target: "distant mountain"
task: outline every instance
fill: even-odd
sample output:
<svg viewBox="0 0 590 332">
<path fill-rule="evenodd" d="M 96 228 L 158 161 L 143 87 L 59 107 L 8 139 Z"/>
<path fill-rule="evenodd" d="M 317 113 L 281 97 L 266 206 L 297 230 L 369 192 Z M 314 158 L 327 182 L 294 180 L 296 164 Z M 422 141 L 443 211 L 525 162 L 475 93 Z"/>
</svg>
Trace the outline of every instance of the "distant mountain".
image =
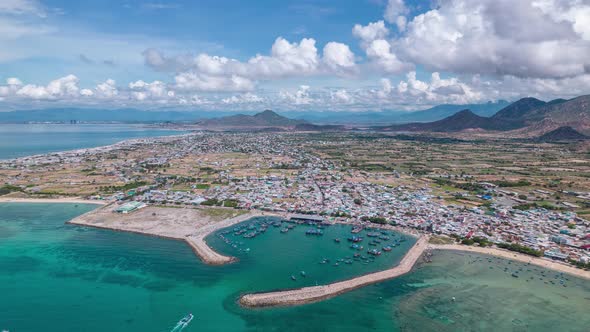
<svg viewBox="0 0 590 332">
<path fill-rule="evenodd" d="M 10 111 L 4 112 L 0 109 L 0 123 L 51 122 L 57 122 L 68 123 L 73 120 L 80 122 L 111 122 L 134 123 L 172 122 L 194 122 L 199 120 L 219 117 L 223 115 L 254 115 L 254 111 L 211 111 L 167 109 L 141 110 L 129 108 L 115 109 L 85 108 L 52 108 L 48 109 Z M 367 124 L 372 125 L 381 124 L 436 121 L 451 115 L 463 109 L 469 109 L 481 116 L 490 116 L 510 103 L 504 101 L 480 104 L 460 105 L 439 105 L 426 110 L 414 111 L 397 111 L 393 110 L 376 112 L 330 111 L 313 110 L 307 111 L 290 111 L 280 112 L 283 116 L 293 119 L 300 119 L 319 124 Z"/>
<path fill-rule="evenodd" d="M 505 125 L 504 121 L 480 116 L 468 110 L 463 110 L 444 119 L 437 121 L 425 123 L 414 123 L 399 125 L 394 125 L 382 128 L 381 130 L 396 131 L 420 131 L 443 132 L 455 132 L 467 129 L 474 129 L 499 130 Z"/>
<path fill-rule="evenodd" d="M 537 140 L 547 142 L 572 141 L 589 139 L 590 137 L 580 133 L 573 128 L 569 126 L 562 126 L 541 136 L 537 138 Z"/>
<path fill-rule="evenodd" d="M 470 129 L 478 129 L 504 131 L 518 130 L 520 134 L 529 136 L 534 133 L 544 133 L 565 126 L 570 126 L 574 129 L 583 133 L 590 132 L 590 94 L 569 100 L 557 99 L 547 103 L 534 98 L 523 98 L 509 105 L 490 117 L 481 117 L 468 110 L 464 110 L 442 120 L 425 123 L 413 123 L 402 125 L 383 126 L 381 130 L 402 131 L 421 131 L 452 132 Z"/>
<path fill-rule="evenodd" d="M 501 109 L 511 104 L 507 101 L 501 100 L 496 102 L 490 102 L 483 104 L 476 104 L 456 105 L 446 104 L 440 105 L 421 111 L 408 112 L 399 116 L 395 122 L 401 123 L 418 122 L 427 122 L 440 120 L 455 114 L 460 111 L 467 109 L 477 115 L 484 117 L 490 117 L 497 113 Z"/>
<path fill-rule="evenodd" d="M 204 120 L 197 122 L 197 125 L 205 127 L 290 127 L 307 123 L 307 121 L 291 119 L 280 115 L 270 110 L 266 110 L 262 112 L 252 115 L 240 114 L 211 119 Z"/>
<path fill-rule="evenodd" d="M 532 110 L 539 108 L 547 104 L 546 102 L 533 98 L 523 98 L 513 103 L 502 109 L 491 117 L 497 119 L 502 119 L 510 121 L 514 121 L 521 120 L 526 114 Z"/>
<path fill-rule="evenodd" d="M 427 122 L 439 120 L 452 115 L 464 109 L 469 109 L 474 113 L 481 116 L 491 116 L 501 109 L 511 104 L 503 100 L 495 102 L 491 102 L 480 104 L 472 104 L 460 105 L 446 104 L 435 106 L 429 109 L 414 111 L 402 111 L 396 110 L 356 112 L 346 111 L 323 111 L 319 110 L 309 111 L 294 111 L 280 112 L 284 115 L 293 118 L 304 119 L 310 122 L 325 124 L 355 124 L 376 125 L 396 123 Z"/>
</svg>

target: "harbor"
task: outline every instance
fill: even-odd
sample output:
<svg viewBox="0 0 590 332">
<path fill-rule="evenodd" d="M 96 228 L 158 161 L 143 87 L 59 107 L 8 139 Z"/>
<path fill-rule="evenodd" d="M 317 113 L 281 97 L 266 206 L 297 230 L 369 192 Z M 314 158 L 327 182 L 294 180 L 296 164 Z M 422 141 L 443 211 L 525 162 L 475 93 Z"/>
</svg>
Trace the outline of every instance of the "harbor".
<svg viewBox="0 0 590 332">
<path fill-rule="evenodd" d="M 324 300 L 349 291 L 368 285 L 394 278 L 409 272 L 428 245 L 428 236 L 421 236 L 407 253 L 398 265 L 390 269 L 368 274 L 355 278 L 326 285 L 309 287 L 284 291 L 248 294 L 240 296 L 239 303 L 246 307 L 264 307 L 297 305 Z"/>
</svg>

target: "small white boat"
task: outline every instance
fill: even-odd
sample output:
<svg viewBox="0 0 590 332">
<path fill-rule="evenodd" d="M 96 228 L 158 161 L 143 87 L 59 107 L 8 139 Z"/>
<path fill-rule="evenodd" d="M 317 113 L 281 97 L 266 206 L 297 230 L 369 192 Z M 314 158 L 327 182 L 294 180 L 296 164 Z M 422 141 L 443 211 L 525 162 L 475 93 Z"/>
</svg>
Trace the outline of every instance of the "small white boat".
<svg viewBox="0 0 590 332">
<path fill-rule="evenodd" d="M 189 314 L 182 318 L 179 322 L 186 326 L 187 325 L 191 322 L 194 317 L 192 313 L 189 313 Z"/>
</svg>

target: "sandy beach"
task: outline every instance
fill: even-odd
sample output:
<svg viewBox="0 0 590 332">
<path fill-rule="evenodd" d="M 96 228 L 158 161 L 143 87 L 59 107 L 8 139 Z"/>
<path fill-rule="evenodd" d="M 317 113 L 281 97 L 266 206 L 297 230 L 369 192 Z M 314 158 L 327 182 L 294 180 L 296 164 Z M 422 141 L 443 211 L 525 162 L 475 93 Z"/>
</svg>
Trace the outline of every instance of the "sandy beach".
<svg viewBox="0 0 590 332">
<path fill-rule="evenodd" d="M 477 253 L 495 256 L 507 259 L 531 264 L 569 274 L 578 277 L 590 280 L 590 271 L 586 271 L 564 263 L 543 258 L 530 256 L 515 252 L 497 248 L 487 248 L 471 246 L 451 244 L 447 245 L 437 244 L 429 244 L 427 249 L 442 250 L 452 250 Z"/>
<path fill-rule="evenodd" d="M 421 236 L 396 267 L 386 270 L 372 273 L 355 278 L 326 285 L 307 287 L 296 289 L 283 291 L 249 294 L 244 295 L 239 299 L 240 304 L 246 307 L 262 307 L 298 305 L 308 303 L 324 300 L 355 289 L 371 284 L 394 278 L 404 274 L 410 272 L 417 260 L 428 246 L 428 236 Z"/>
<path fill-rule="evenodd" d="M 4 197 L 0 197 L 0 203 L 58 203 L 81 204 L 92 204 L 105 205 L 110 202 L 98 200 L 92 200 L 81 198 L 20 198 Z"/>
<path fill-rule="evenodd" d="M 233 262 L 236 258 L 222 255 L 216 252 L 206 244 L 205 239 L 211 233 L 219 229 L 231 226 L 257 216 L 269 215 L 258 211 L 253 212 L 240 210 L 213 208 L 186 208 L 149 206 L 128 214 L 113 213 L 114 205 L 107 205 L 72 219 L 67 223 L 99 228 L 136 233 L 185 241 L 194 251 L 197 256 L 207 264 L 218 265 Z"/>
</svg>

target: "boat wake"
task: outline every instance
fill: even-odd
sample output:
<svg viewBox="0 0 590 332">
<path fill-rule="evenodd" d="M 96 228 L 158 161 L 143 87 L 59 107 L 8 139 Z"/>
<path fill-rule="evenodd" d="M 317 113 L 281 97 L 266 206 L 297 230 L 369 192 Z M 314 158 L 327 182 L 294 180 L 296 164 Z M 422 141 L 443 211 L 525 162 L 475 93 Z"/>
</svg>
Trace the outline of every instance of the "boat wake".
<svg viewBox="0 0 590 332">
<path fill-rule="evenodd" d="M 176 325 L 170 332 L 179 332 L 184 330 L 192 320 L 195 317 L 191 314 L 188 314 L 179 321 Z"/>
</svg>

